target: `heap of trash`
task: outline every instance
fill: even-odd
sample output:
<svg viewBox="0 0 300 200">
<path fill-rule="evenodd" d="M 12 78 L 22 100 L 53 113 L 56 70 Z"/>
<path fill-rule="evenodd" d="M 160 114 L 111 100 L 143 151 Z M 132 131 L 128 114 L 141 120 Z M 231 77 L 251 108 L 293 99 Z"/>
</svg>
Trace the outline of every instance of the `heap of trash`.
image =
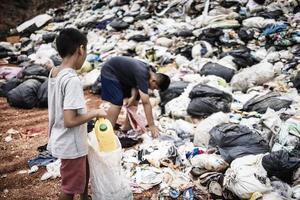
<svg viewBox="0 0 300 200">
<path fill-rule="evenodd" d="M 298 93 L 300 89 L 300 2 L 295 0 L 146 0 L 79 1 L 71 0 L 62 7 L 48 10 L 47 13 L 39 15 L 11 30 L 6 41 L 0 42 L 0 95 L 6 97 L 9 105 L 21 108 L 47 107 L 47 79 L 50 68 L 60 65 L 61 59 L 55 49 L 55 37 L 62 28 L 75 27 L 86 33 L 88 40 L 88 57 L 79 72 L 84 89 L 90 89 L 95 94 L 101 94 L 101 84 L 99 79 L 101 64 L 113 56 L 120 55 L 134 57 L 155 65 L 158 71 L 167 74 L 171 77 L 171 85 L 167 91 L 152 94 L 156 124 L 160 130 L 160 136 L 154 140 L 147 134 L 139 134 L 133 131 L 124 135 L 119 135 L 123 148 L 122 166 L 133 193 L 141 193 L 156 186 L 160 199 L 165 197 L 189 199 L 261 199 L 265 200 L 300 199 L 300 99 Z"/>
</svg>

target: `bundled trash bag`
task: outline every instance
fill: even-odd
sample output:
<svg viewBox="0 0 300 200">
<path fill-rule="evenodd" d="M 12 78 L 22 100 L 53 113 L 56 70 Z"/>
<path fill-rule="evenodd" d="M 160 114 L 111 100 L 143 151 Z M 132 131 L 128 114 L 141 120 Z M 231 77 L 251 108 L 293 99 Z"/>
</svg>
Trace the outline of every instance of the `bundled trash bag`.
<svg viewBox="0 0 300 200">
<path fill-rule="evenodd" d="M 200 71 L 200 74 L 203 75 L 207 76 L 208 75 L 213 75 L 218 76 L 224 79 L 228 82 L 230 82 L 230 81 L 233 76 L 235 72 L 235 70 L 221 65 L 217 63 L 208 62 L 208 63 L 203 66 Z"/>
<path fill-rule="evenodd" d="M 207 85 L 201 84 L 199 84 L 193 88 L 189 95 L 190 98 L 192 99 L 188 106 L 187 111 L 189 115 L 200 117 L 204 117 L 219 111 L 228 112 L 230 111 L 230 105 L 232 100 L 232 96 L 229 94 L 216 88 Z"/>
<path fill-rule="evenodd" d="M 249 155 L 239 158 L 238 158 L 231 163 L 230 168 L 226 172 L 224 178 L 223 186 L 229 190 L 242 199 L 250 199 L 253 193 L 257 192 L 264 193 L 272 190 L 271 183 L 264 168 L 262 167 L 261 160 L 263 155 Z"/>
<path fill-rule="evenodd" d="M 287 97 L 282 97 L 279 93 L 275 92 L 272 92 L 265 95 L 258 97 L 254 97 L 244 104 L 243 109 L 245 111 L 255 111 L 263 114 L 264 113 L 265 113 L 268 108 L 270 108 L 276 111 L 277 111 L 283 108 L 289 108 L 289 107 L 292 103 L 292 99 L 286 98 Z"/>
<path fill-rule="evenodd" d="M 16 107 L 21 108 L 30 109 L 36 106 L 38 102 L 38 96 L 37 96 L 39 88 L 40 88 L 41 84 L 38 80 L 32 79 L 30 79 L 26 81 L 19 85 L 15 88 L 8 92 L 7 96 L 7 100 L 10 105 Z"/>
<path fill-rule="evenodd" d="M 274 75 L 274 71 L 273 66 L 271 63 L 266 62 L 262 62 L 260 63 L 255 65 L 251 67 L 243 69 L 238 73 L 233 76 L 231 81 L 231 85 L 233 89 L 233 90 L 246 91 L 247 89 L 256 85 L 260 85 L 272 79 Z"/>
<path fill-rule="evenodd" d="M 38 105 L 36 106 L 41 107 L 46 107 L 44 108 L 48 107 L 48 80 L 47 80 L 43 82 L 38 91 L 37 98 L 38 96 Z"/>
<path fill-rule="evenodd" d="M 0 96 L 6 97 L 8 92 L 13 89 L 17 87 L 17 86 L 23 82 L 23 81 L 17 78 L 13 78 L 11 79 L 7 82 L 1 85 L 0 88 Z"/>
<path fill-rule="evenodd" d="M 169 101 L 181 95 L 186 87 L 187 87 L 188 83 L 186 82 L 180 81 L 176 81 L 178 82 L 171 82 L 171 83 L 168 89 L 162 92 L 159 92 L 160 98 L 161 100 L 159 105 L 163 108 Z"/>
<path fill-rule="evenodd" d="M 281 150 L 279 151 L 272 152 L 269 154 L 264 156 L 262 160 L 262 164 L 265 169 L 268 173 L 269 176 L 275 176 L 279 178 L 283 181 L 288 183 L 292 183 L 292 178 L 294 173 L 300 166 L 300 151 L 298 150 L 294 150 L 291 152 L 286 151 L 288 150 Z"/>
<path fill-rule="evenodd" d="M 100 152 L 96 136 L 94 132 L 90 132 L 88 135 L 89 152 L 88 153 L 89 164 L 91 180 L 92 194 L 92 199 L 102 200 L 113 199 L 117 199 L 132 200 L 133 198 L 129 183 L 123 173 L 121 164 L 122 154 L 122 149 L 119 141 L 116 136 L 116 140 L 118 141 L 118 149 L 111 152 Z"/>
<path fill-rule="evenodd" d="M 40 65 L 34 64 L 30 64 L 24 67 L 26 68 L 22 71 L 23 78 L 25 76 L 31 76 L 35 75 L 40 76 L 44 76 L 48 77 L 49 75 L 49 70 L 44 67 Z"/>
<path fill-rule="evenodd" d="M 267 142 L 256 132 L 252 130 L 250 130 L 247 126 L 243 126 L 238 124 L 229 123 L 225 123 L 217 126 L 213 128 L 210 132 L 211 138 L 208 144 L 213 147 L 217 147 L 222 157 L 229 163 L 235 159 L 244 156 L 253 154 L 253 155 L 265 153 L 269 151 L 269 147 Z"/>
</svg>

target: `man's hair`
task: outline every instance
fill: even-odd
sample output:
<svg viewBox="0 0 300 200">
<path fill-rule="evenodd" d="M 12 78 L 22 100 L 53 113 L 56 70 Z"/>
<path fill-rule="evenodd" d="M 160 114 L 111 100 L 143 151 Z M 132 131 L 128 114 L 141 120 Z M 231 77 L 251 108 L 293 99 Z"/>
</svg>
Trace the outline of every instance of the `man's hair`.
<svg viewBox="0 0 300 200">
<path fill-rule="evenodd" d="M 166 75 L 161 73 L 156 73 L 157 80 L 157 84 L 159 88 L 160 91 L 164 91 L 167 90 L 170 84 L 170 80 L 169 76 Z"/>
<path fill-rule="evenodd" d="M 57 50 L 60 56 L 63 58 L 67 56 L 71 56 L 75 53 L 76 49 L 83 45 L 84 47 L 85 48 L 87 44 L 87 39 L 85 35 L 78 30 L 73 28 L 65 28 L 67 29 L 63 29 L 59 34 L 56 39 L 56 44 Z"/>
</svg>

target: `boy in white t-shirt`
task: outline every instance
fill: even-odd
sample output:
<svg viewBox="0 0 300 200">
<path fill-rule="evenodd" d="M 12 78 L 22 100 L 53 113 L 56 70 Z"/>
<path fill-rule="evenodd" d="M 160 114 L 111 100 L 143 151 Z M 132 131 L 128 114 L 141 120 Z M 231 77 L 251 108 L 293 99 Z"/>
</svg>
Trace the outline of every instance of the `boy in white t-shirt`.
<svg viewBox="0 0 300 200">
<path fill-rule="evenodd" d="M 76 29 L 68 28 L 61 31 L 56 39 L 57 50 L 63 60 L 60 66 L 51 70 L 48 83 L 48 101 L 49 123 L 49 139 L 47 149 L 51 152 L 53 156 L 61 159 L 61 165 L 62 191 L 59 200 L 72 200 L 75 194 L 79 194 L 82 200 L 88 199 L 88 194 L 87 189 L 89 179 L 89 175 L 87 157 L 88 150 L 87 139 L 87 131 L 86 122 L 94 118 L 104 117 L 106 115 L 105 111 L 98 109 L 87 112 L 85 102 L 83 90 L 80 80 L 75 70 L 80 69 L 86 58 L 86 50 L 87 40 L 86 36 Z"/>
</svg>

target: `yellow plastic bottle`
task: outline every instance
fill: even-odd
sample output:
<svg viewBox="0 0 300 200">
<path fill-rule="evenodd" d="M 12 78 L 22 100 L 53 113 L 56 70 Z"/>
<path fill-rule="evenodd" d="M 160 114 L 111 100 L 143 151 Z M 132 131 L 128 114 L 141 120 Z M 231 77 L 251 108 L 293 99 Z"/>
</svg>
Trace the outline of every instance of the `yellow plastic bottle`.
<svg viewBox="0 0 300 200">
<path fill-rule="evenodd" d="M 103 152 L 109 152 L 113 151 L 117 149 L 117 145 L 115 137 L 116 137 L 114 133 L 112 125 L 108 119 L 101 118 L 97 120 L 95 124 L 95 131 L 99 146 L 100 151 Z"/>
</svg>

